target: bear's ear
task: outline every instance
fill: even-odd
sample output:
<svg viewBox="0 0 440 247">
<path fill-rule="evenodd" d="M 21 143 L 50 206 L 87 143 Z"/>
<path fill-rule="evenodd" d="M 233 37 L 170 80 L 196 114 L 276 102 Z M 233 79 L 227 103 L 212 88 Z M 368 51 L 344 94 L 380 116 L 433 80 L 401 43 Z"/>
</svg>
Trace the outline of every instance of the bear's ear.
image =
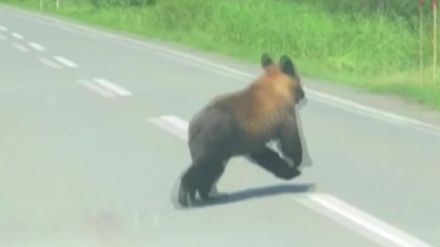
<svg viewBox="0 0 440 247">
<path fill-rule="evenodd" d="M 263 53 L 261 57 L 261 65 L 263 69 L 264 69 L 269 66 L 273 64 L 273 60 L 267 52 L 265 53 Z"/>
<path fill-rule="evenodd" d="M 287 74 L 293 77 L 297 76 L 296 75 L 296 73 L 294 65 L 290 58 L 286 55 L 283 55 L 280 59 L 279 63 L 282 71 Z"/>
</svg>

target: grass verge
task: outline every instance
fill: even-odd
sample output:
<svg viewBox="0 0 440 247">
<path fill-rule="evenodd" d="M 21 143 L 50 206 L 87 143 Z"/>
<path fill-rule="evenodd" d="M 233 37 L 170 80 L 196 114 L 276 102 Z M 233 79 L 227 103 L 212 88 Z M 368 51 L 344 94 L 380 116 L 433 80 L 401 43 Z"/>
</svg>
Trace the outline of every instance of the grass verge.
<svg viewBox="0 0 440 247">
<path fill-rule="evenodd" d="M 418 5 L 413 6 L 414 12 L 400 12 L 394 9 L 367 8 L 361 4 L 349 4 L 349 0 L 239 0 L 158 0 L 149 5 L 141 6 L 122 6 L 124 2 L 95 5 L 105 0 L 61 0 L 61 8 L 57 10 L 53 1 L 44 0 L 44 12 L 70 17 L 83 22 L 170 41 L 175 41 L 194 47 L 217 52 L 254 62 L 257 62 L 261 53 L 267 51 L 277 56 L 286 53 L 293 57 L 301 73 L 307 76 L 349 85 L 374 92 L 397 95 L 440 110 L 440 84 L 430 80 L 432 68 L 419 69 L 419 51 L 416 9 Z M 9 4 L 35 10 L 39 10 L 39 2 L 32 0 L 0 0 Z M 424 46 L 425 64 L 429 64 L 430 40 L 429 24 L 425 24 L 426 37 Z"/>
</svg>

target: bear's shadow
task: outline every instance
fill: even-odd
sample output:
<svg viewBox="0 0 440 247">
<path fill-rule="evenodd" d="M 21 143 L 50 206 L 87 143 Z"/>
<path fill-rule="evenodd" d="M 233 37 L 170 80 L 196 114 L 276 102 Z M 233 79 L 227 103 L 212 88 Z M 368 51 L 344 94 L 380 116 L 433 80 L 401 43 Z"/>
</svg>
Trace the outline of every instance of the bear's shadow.
<svg viewBox="0 0 440 247">
<path fill-rule="evenodd" d="M 202 202 L 198 201 L 191 207 L 195 208 L 200 208 L 207 207 L 218 206 L 226 204 L 236 203 L 241 201 L 279 195 L 284 194 L 297 194 L 310 192 L 315 190 L 316 186 L 312 183 L 306 183 L 302 184 L 283 184 L 266 186 L 248 189 L 230 193 L 220 193 L 212 197 L 211 201 L 206 201 Z"/>
</svg>

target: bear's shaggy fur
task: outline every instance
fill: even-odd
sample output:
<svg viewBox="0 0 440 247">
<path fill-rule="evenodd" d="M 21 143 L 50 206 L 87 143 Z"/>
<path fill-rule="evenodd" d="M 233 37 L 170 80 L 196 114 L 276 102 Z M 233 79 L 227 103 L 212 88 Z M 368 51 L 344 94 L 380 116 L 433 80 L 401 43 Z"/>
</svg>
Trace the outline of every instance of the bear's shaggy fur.
<svg viewBox="0 0 440 247">
<path fill-rule="evenodd" d="M 302 151 L 294 105 L 304 98 L 304 92 L 301 86 L 299 77 L 290 58 L 282 55 L 278 64 L 274 63 L 271 57 L 267 54 L 262 54 L 261 63 L 264 73 L 249 86 L 240 91 L 216 98 L 197 113 L 189 123 L 189 139 L 188 143 L 192 160 L 192 164 L 183 174 L 180 181 L 178 201 L 181 206 L 188 207 L 196 201 L 197 191 L 202 200 L 208 200 L 210 191 L 222 174 L 229 159 L 235 156 L 245 156 L 255 163 L 282 179 L 292 179 L 300 174 L 298 168 L 302 160 Z M 265 145 L 270 141 L 278 141 L 282 153 L 294 162 L 294 166 L 290 166 L 278 153 L 270 149 Z"/>
</svg>

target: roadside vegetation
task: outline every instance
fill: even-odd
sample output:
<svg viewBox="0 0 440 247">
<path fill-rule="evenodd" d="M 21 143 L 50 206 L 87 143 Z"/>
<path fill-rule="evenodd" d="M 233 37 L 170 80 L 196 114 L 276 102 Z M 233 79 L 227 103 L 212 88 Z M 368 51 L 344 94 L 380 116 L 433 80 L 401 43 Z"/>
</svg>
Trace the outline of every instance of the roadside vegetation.
<svg viewBox="0 0 440 247">
<path fill-rule="evenodd" d="M 241 58 L 255 63 L 263 51 L 268 51 L 276 55 L 287 53 L 293 57 L 301 73 L 308 76 L 350 85 L 375 92 L 399 95 L 435 108 L 440 109 L 440 79 L 434 83 L 433 76 L 432 45 L 433 41 L 432 16 L 430 1 L 423 8 L 424 18 L 423 29 L 423 67 L 420 66 L 419 21 L 418 0 L 229 0 L 60 0 L 60 8 L 56 9 L 56 0 L 43 0 L 42 11 L 70 17 L 85 22 L 156 38 L 180 42 L 184 44 Z M 40 11 L 40 0 L 0 0 L 0 1 Z"/>
</svg>

